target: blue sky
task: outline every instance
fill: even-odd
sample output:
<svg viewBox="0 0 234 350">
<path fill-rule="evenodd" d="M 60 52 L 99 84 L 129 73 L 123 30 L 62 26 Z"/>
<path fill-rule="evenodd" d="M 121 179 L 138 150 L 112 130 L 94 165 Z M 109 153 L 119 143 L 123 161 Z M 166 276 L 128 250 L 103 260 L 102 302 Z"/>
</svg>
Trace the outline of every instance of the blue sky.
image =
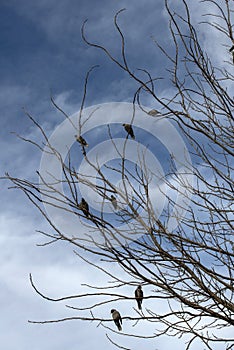
<svg viewBox="0 0 234 350">
<path fill-rule="evenodd" d="M 60 1 L 50 0 L 31 1 L 27 0 L 2 0 L 0 4 L 0 91 L 1 121 L 0 138 L 1 176 L 6 171 L 19 177 L 32 178 L 39 167 L 40 153 L 31 146 L 20 141 L 12 132 L 40 141 L 40 136 L 23 112 L 23 107 L 33 115 L 50 134 L 63 120 L 63 116 L 54 109 L 49 101 L 51 92 L 59 105 L 69 114 L 73 114 L 79 109 L 85 75 L 88 69 L 95 64 L 101 65 L 91 76 L 86 103 L 87 106 L 105 102 L 131 101 L 136 85 L 120 71 L 100 52 L 84 44 L 81 39 L 80 30 L 83 21 L 88 18 L 87 29 L 88 38 L 105 44 L 118 58 L 120 54 L 120 40 L 114 29 L 113 22 L 114 13 L 122 8 L 128 9 L 121 16 L 119 21 L 126 35 L 127 51 L 132 67 L 149 69 L 156 75 L 162 75 L 163 58 L 156 49 L 150 37 L 152 36 L 167 46 L 170 46 L 167 24 L 162 0 L 147 0 L 130 2 L 126 0 L 115 1 L 75 0 Z M 106 330 L 89 323 L 83 323 L 78 321 L 49 325 L 34 325 L 26 323 L 28 319 L 50 319 L 71 315 L 71 311 L 65 311 L 61 304 L 54 304 L 40 299 L 31 288 L 28 276 L 30 272 L 34 274 L 37 283 L 43 291 L 55 297 L 82 292 L 81 283 L 100 283 L 95 271 L 77 259 L 69 245 L 56 245 L 43 248 L 35 247 L 44 240 L 34 231 L 46 229 L 46 225 L 40 216 L 21 193 L 14 190 L 8 191 L 9 183 L 1 182 L 1 198 L 0 235 L 1 257 L 0 281 L 1 294 L 0 303 L 2 320 L 0 330 L 1 347 L 5 350 L 10 350 L 15 348 L 28 350 L 51 349 L 64 350 L 64 348 L 85 350 L 94 346 L 98 349 L 114 349 L 105 336 Z M 147 349 L 166 348 L 171 343 L 171 339 L 164 338 L 148 341 Z M 145 342 L 138 339 L 114 338 L 123 345 L 140 348 Z M 211 52 L 215 60 L 219 61 L 218 48 L 207 45 L 207 50 Z M 150 327 L 142 323 L 138 329 L 145 334 L 150 334 Z M 208 43 L 213 33 L 202 33 L 203 41 Z M 130 307 L 132 313 L 131 305 L 121 305 L 120 309 L 124 315 Z M 173 339 L 173 347 L 179 349 L 183 341 Z M 160 87 L 170 94 L 170 87 L 165 81 Z M 104 317 L 109 311 L 109 307 L 102 310 Z M 199 10 L 195 13 L 199 20 Z M 148 99 L 149 107 L 154 107 Z M 131 332 L 131 324 L 127 328 Z"/>
</svg>

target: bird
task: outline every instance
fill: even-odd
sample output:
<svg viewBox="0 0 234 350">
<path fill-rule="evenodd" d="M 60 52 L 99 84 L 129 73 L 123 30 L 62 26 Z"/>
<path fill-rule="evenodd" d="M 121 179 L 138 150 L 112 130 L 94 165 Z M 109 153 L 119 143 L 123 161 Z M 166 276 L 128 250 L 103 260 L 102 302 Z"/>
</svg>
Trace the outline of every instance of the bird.
<svg viewBox="0 0 234 350">
<path fill-rule="evenodd" d="M 138 306 L 138 309 L 141 310 L 142 303 L 143 299 L 143 293 L 141 285 L 140 285 L 136 288 L 135 293 L 135 298 L 137 302 Z"/>
<path fill-rule="evenodd" d="M 153 116 L 154 116 L 160 113 L 158 112 L 160 111 L 158 111 L 154 109 L 150 110 L 148 113 L 148 115 Z"/>
<path fill-rule="evenodd" d="M 83 211 L 81 212 L 83 212 L 85 216 L 89 216 L 89 206 L 88 204 L 82 196 L 81 203 L 79 205 L 79 209 Z"/>
<path fill-rule="evenodd" d="M 121 325 L 122 323 L 122 319 L 120 314 L 116 309 L 112 309 L 111 311 L 112 317 L 119 331 L 123 330 L 122 329 Z"/>
<path fill-rule="evenodd" d="M 84 138 L 80 135 L 81 136 L 76 135 L 76 137 L 75 135 L 76 139 L 82 146 L 87 147 L 88 147 L 88 144 Z"/>
<path fill-rule="evenodd" d="M 117 209 L 118 206 L 116 198 L 114 195 L 111 195 L 110 199 L 111 197 L 111 202 L 115 210 L 116 209 Z"/>
<path fill-rule="evenodd" d="M 234 44 L 229 50 L 229 51 L 232 55 L 232 58 L 234 64 Z"/>
<path fill-rule="evenodd" d="M 124 127 L 124 128 L 129 135 L 130 135 L 132 139 L 135 139 L 135 136 L 133 131 L 132 126 L 131 124 L 124 124 L 126 123 L 122 124 Z"/>
</svg>

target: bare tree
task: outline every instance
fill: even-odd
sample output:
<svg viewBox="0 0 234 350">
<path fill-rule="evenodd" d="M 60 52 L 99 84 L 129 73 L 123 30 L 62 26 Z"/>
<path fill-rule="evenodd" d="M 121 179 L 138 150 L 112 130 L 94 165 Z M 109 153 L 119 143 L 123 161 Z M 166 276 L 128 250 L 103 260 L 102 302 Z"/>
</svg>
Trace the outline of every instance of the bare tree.
<svg viewBox="0 0 234 350">
<path fill-rule="evenodd" d="M 107 323 L 114 321 L 109 314 L 106 319 L 94 316 L 94 311 L 107 303 L 132 299 L 135 306 L 134 291 L 139 284 L 154 288 L 149 296 L 144 293 L 142 308 L 148 299 L 157 298 L 164 303 L 166 312 L 158 314 L 154 309 L 136 310 L 136 317 L 121 316 L 133 322 L 154 322 L 156 329 L 152 337 L 166 334 L 176 336 L 189 335 L 186 350 L 196 341 L 201 341 L 207 349 L 212 349 L 216 342 L 226 350 L 234 347 L 234 337 L 227 332 L 221 337 L 219 330 L 231 330 L 234 324 L 234 292 L 233 193 L 233 108 L 234 104 L 231 88 L 234 77 L 231 72 L 233 68 L 232 49 L 234 43 L 232 22 L 233 2 L 226 0 L 203 0 L 214 9 L 214 13 L 206 14 L 203 24 L 222 35 L 223 41 L 228 47 L 223 46 L 223 67 L 215 66 L 199 39 L 198 28 L 193 26 L 188 1 L 182 0 L 183 12 L 179 13 L 165 0 L 174 52 L 168 50 L 152 38 L 155 49 L 160 51 L 170 66 L 165 72 L 165 77 L 170 81 L 174 96 L 162 96 L 159 77 L 154 77 L 145 69 L 134 70 L 130 68 L 124 34 L 118 22 L 120 11 L 115 16 L 114 25 L 121 40 L 122 55 L 120 60 L 101 44 L 93 43 L 86 35 L 86 21 L 82 29 L 82 36 L 87 45 L 102 50 L 109 59 L 139 85 L 133 98 L 131 119 L 121 121 L 133 131 L 136 115 L 140 110 L 145 118 L 163 122 L 169 120 L 180 131 L 187 143 L 193 163 L 193 181 L 185 181 L 185 177 L 175 171 L 175 159 L 172 153 L 170 171 L 164 176 L 151 170 L 143 152 L 138 151 L 138 165 L 133 169 L 129 166 L 126 156 L 128 145 L 133 142 L 122 126 L 124 134 L 121 148 L 112 135 L 111 124 L 108 128 L 109 138 L 119 158 L 118 164 L 102 166 L 97 158 L 90 156 L 88 150 L 89 141 L 84 136 L 85 124 L 94 120 L 98 108 L 89 109 L 86 115 L 84 109 L 89 71 L 84 86 L 84 94 L 76 124 L 51 98 L 53 105 L 62 112 L 82 142 L 78 141 L 84 164 L 96 174 L 95 178 L 88 173 L 77 172 L 72 151 L 65 160 L 59 149 L 55 147 L 42 128 L 29 113 L 29 117 L 42 134 L 46 147 L 36 144 L 45 154 L 58 162 L 64 179 L 57 178 L 42 171 L 38 173 L 40 182 L 36 183 L 7 175 L 16 187 L 22 190 L 50 224 L 51 232 L 40 232 L 49 239 L 44 245 L 59 241 L 68 241 L 76 247 L 75 254 L 92 266 L 93 255 L 107 262 L 105 268 L 95 265 L 98 270 L 105 273 L 112 282 L 111 286 L 90 286 L 95 292 L 62 297 L 53 299 L 41 293 L 30 276 L 33 288 L 45 299 L 58 301 L 101 297 L 99 302 L 91 303 L 89 307 L 79 308 L 67 305 L 76 310 L 76 317 L 45 321 L 30 321 L 38 323 L 59 322 L 71 319 L 87 320 L 100 323 L 110 330 Z M 67 212 L 80 220 L 86 233 L 82 238 L 61 230 L 46 209 L 45 205 L 59 211 L 62 218 Z M 152 185 L 156 181 L 168 187 L 158 186 L 168 204 L 159 217 L 155 209 Z M 79 185 L 96 194 L 100 210 L 94 210 L 86 198 L 81 199 Z M 158 110 L 146 110 L 142 101 L 150 95 Z M 125 272 L 122 279 L 112 273 L 113 262 Z M 133 286 L 133 295 L 121 294 L 121 287 L 126 285 Z M 185 161 L 181 166 L 184 174 L 191 174 L 190 163 Z M 115 174 L 121 178 L 122 187 L 115 186 Z M 89 313 L 84 317 L 79 312 L 85 310 Z M 105 208 L 108 204 L 110 209 L 108 215 Z M 176 199 L 179 194 L 182 199 L 180 203 Z M 174 226 L 168 225 L 173 217 Z M 130 334 L 138 338 L 142 334 Z M 186 210 L 186 215 L 179 215 Z"/>
</svg>

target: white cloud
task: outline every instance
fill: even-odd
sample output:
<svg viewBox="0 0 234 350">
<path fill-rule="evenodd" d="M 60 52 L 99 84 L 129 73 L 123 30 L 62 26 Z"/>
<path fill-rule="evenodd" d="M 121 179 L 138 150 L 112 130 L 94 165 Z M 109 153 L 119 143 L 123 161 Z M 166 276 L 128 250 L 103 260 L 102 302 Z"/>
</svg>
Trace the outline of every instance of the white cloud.
<svg viewBox="0 0 234 350">
<path fill-rule="evenodd" d="M 0 257 L 1 268 L 0 275 L 2 296 L 1 301 L 1 316 L 4 321 L 1 327 L 1 343 L 5 350 L 10 350 L 16 346 L 20 348 L 31 349 L 49 349 L 54 348 L 63 350 L 65 346 L 75 350 L 78 343 L 82 345 L 82 349 L 89 348 L 98 342 L 99 346 L 112 350 L 112 346 L 105 337 L 106 330 L 101 327 L 96 328 L 97 323 L 92 324 L 79 321 L 67 322 L 60 324 L 39 325 L 33 324 L 28 324 L 27 320 L 48 320 L 72 316 L 76 316 L 76 311 L 63 308 L 66 303 L 74 306 L 85 305 L 84 301 L 74 300 L 58 303 L 48 302 L 38 296 L 32 288 L 29 282 L 29 271 L 33 274 L 34 282 L 38 289 L 49 297 L 59 297 L 87 291 L 87 288 L 81 287 L 81 282 L 93 285 L 103 285 L 109 279 L 85 263 L 83 263 L 72 253 L 68 247 L 57 246 L 44 248 L 39 248 L 34 245 L 38 241 L 38 237 L 32 234 L 34 222 L 28 220 L 25 226 L 25 220 L 8 215 L 1 215 L 0 225 L 2 234 L 0 238 L 1 244 L 5 248 Z M 120 310 L 122 315 L 136 315 L 132 308 L 136 306 L 134 301 L 130 302 L 117 302 L 101 307 L 95 311 L 95 315 L 109 318 L 112 305 Z M 133 322 L 124 321 L 124 331 L 137 334 L 140 332 L 144 334 L 151 334 L 153 327 L 141 321 L 137 327 L 132 328 Z M 145 340 L 117 337 L 113 334 L 113 338 L 123 344 L 144 344 Z M 117 266 L 112 266 L 112 272 L 123 277 Z M 121 292 L 133 294 L 132 288 L 123 288 Z M 149 340 L 149 344 L 155 343 L 160 344 L 161 341 Z M 89 302 L 94 302 L 96 298 L 89 298 Z M 115 329 L 112 323 L 106 324 Z"/>
</svg>

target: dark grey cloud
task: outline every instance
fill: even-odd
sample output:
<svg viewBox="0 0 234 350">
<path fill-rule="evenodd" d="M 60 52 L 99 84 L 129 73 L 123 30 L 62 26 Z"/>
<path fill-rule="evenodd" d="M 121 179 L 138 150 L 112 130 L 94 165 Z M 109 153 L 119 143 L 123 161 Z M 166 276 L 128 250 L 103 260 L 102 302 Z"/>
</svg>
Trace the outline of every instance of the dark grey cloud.
<svg viewBox="0 0 234 350">
<path fill-rule="evenodd" d="M 73 113 L 79 108 L 85 75 L 90 66 L 100 63 L 100 68 L 93 73 L 88 90 L 87 105 L 113 101 L 130 101 L 137 86 L 106 59 L 102 52 L 88 47 L 82 42 L 80 31 L 83 21 L 87 18 L 86 32 L 89 39 L 107 46 L 116 57 L 120 57 L 120 38 L 113 25 L 113 17 L 119 9 L 126 7 L 126 11 L 121 14 L 119 22 L 126 36 L 126 52 L 132 69 L 143 68 L 150 69 L 155 75 L 162 74 L 163 61 L 150 36 L 169 46 L 167 22 L 162 5 L 163 1 L 147 0 L 130 2 L 126 0 L 115 1 L 75 0 L 60 1 L 54 0 L 31 1 L 27 0 L 2 0 L 0 4 L 0 43 L 1 47 L 0 66 L 0 94 L 1 116 L 0 140 L 1 176 L 6 171 L 25 178 L 36 176 L 35 171 L 39 169 L 40 155 L 32 146 L 17 139 L 12 131 L 41 142 L 39 133 L 21 110 L 23 106 L 38 120 L 50 134 L 63 118 L 51 105 L 49 101 L 51 90 L 59 104 L 68 114 Z M 59 305 L 45 302 L 35 294 L 29 284 L 28 275 L 30 271 L 34 274 L 40 286 L 50 293 L 60 296 L 71 291 L 79 290 L 81 282 L 95 281 L 97 274 L 84 265 L 81 269 L 68 247 L 59 246 L 40 249 L 35 244 L 44 240 L 35 233 L 35 229 L 48 228 L 38 214 L 19 192 L 6 190 L 10 183 L 1 182 L 0 242 L 2 247 L 0 259 L 1 319 L 0 337 L 2 348 L 8 350 L 16 348 L 28 350 L 51 349 L 63 350 L 67 347 L 71 350 L 79 348 L 83 350 L 92 348 L 98 343 L 100 348 L 110 349 L 114 348 L 105 338 L 105 330 L 92 324 L 79 322 L 56 325 L 29 325 L 27 319 L 48 319 L 64 315 Z M 164 339 L 149 343 L 151 347 L 166 348 L 168 342 Z M 139 340 L 131 339 L 125 342 L 121 339 L 125 346 L 139 347 Z M 131 305 L 127 304 L 120 307 L 121 314 L 132 313 Z M 141 322 L 140 329 L 149 334 L 149 329 Z M 163 92 L 173 93 L 165 83 Z M 103 316 L 109 315 L 110 310 L 103 308 Z M 124 328 L 132 332 L 132 325 L 128 323 Z M 206 41 L 212 36 L 212 32 L 207 34 Z M 145 100 L 151 105 L 152 101 L 149 98 Z M 210 43 L 209 49 L 212 53 L 213 47 Z M 182 348 L 178 340 L 178 348 Z"/>
</svg>

